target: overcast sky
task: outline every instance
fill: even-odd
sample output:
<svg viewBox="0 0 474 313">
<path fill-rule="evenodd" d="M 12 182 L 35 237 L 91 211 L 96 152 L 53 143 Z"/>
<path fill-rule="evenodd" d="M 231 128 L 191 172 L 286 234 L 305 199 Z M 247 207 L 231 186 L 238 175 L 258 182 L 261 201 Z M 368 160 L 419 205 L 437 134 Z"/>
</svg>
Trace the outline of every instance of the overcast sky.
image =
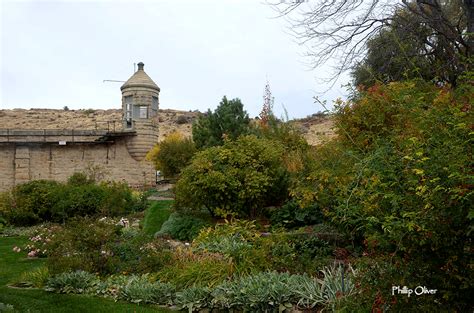
<svg viewBox="0 0 474 313">
<path fill-rule="evenodd" d="M 277 115 L 281 117 L 285 106 L 291 118 L 302 117 L 324 109 L 314 103 L 313 96 L 329 87 L 319 80 L 331 75 L 329 67 L 310 70 L 304 55 L 305 49 L 297 44 L 288 32 L 286 20 L 272 18 L 277 14 L 260 0 L 184 0 L 120 1 L 105 0 L 85 1 L 1 0 L 1 54 L 0 109 L 25 108 L 43 108 L 98 109 L 121 108 L 120 83 L 104 83 L 103 80 L 126 80 L 133 74 L 134 63 L 145 62 L 145 72 L 161 87 L 160 107 L 184 110 L 200 110 L 215 109 L 222 97 L 240 98 L 251 117 L 257 116 L 262 107 L 264 86 L 268 78 L 275 101 L 274 108 Z M 321 98 L 331 102 L 345 93 L 345 89 L 339 86 L 348 82 L 348 77 L 344 77 Z"/>
</svg>

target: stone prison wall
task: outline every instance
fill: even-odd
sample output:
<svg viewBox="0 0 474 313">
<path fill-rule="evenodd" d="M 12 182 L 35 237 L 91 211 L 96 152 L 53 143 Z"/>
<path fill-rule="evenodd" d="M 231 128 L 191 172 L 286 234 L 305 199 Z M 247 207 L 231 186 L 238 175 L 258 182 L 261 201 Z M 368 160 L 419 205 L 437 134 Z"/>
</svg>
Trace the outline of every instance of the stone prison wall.
<svg viewBox="0 0 474 313">
<path fill-rule="evenodd" d="M 86 171 L 92 167 L 104 174 L 103 180 L 123 181 L 134 187 L 141 188 L 155 185 L 156 179 L 154 167 L 149 161 L 136 161 L 129 153 L 125 143 L 127 139 L 123 138 L 111 143 L 81 143 L 61 145 L 57 144 L 25 143 L 0 143 L 0 191 L 6 191 L 19 184 L 33 180 L 44 179 L 62 181 L 66 181 L 73 173 Z"/>
</svg>

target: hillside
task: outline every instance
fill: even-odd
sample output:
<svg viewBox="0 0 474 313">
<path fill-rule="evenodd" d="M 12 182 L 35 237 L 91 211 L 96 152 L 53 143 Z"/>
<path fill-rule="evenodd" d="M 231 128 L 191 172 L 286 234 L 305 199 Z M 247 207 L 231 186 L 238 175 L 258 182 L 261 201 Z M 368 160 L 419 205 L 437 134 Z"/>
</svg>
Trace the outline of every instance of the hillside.
<svg viewBox="0 0 474 313">
<path fill-rule="evenodd" d="M 0 110 L 0 128 L 19 129 L 112 129 L 120 129 L 122 116 L 122 111 L 118 109 L 102 110 L 91 110 L 93 109 L 81 110 L 27 109 L 16 109 L 12 110 Z M 160 126 L 160 141 L 173 131 L 178 131 L 187 136 L 191 136 L 192 126 L 192 122 L 201 114 L 197 111 L 191 112 L 166 109 L 159 111 L 157 118 Z M 334 136 L 333 123 L 330 118 L 314 115 L 306 118 L 292 121 L 296 126 L 300 130 L 311 145 L 315 145 L 326 139 Z"/>
</svg>

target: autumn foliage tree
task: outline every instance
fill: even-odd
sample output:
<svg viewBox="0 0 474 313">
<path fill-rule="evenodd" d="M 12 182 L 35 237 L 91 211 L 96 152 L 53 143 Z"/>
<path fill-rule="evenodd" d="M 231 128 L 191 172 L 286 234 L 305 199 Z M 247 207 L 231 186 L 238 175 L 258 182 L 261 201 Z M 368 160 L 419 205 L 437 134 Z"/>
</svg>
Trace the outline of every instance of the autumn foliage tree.
<svg viewBox="0 0 474 313">
<path fill-rule="evenodd" d="M 474 100 L 474 91 L 471 83 L 459 85 L 456 89 L 443 88 L 418 80 L 381 85 L 377 84 L 362 92 L 357 99 L 338 103 L 335 121 L 339 138 L 316 149 L 313 162 L 301 171 L 300 184 L 290 192 L 304 204 L 317 203 L 328 218 L 343 231 L 351 235 L 371 258 L 380 258 L 372 268 L 378 272 L 376 280 L 364 283 L 367 291 L 371 296 L 365 300 L 359 296 L 358 302 L 368 301 L 370 307 L 377 292 L 379 305 L 391 306 L 396 311 L 409 306 L 413 309 L 429 306 L 436 310 L 442 307 L 451 307 L 463 312 L 467 309 L 474 278 L 469 266 L 472 259 L 472 236 L 474 213 L 472 206 L 474 199 L 472 169 L 472 104 Z M 435 285 L 439 292 L 430 299 L 419 297 L 407 303 L 393 304 L 393 298 L 388 291 L 397 272 L 397 281 L 404 281 L 406 285 Z"/>
<path fill-rule="evenodd" d="M 184 167 L 188 165 L 196 150 L 194 143 L 190 138 L 186 138 L 178 132 L 175 132 L 170 134 L 161 142 L 155 145 L 153 149 L 148 152 L 146 158 L 154 163 L 156 169 L 161 171 L 165 177 L 176 177 Z"/>
</svg>

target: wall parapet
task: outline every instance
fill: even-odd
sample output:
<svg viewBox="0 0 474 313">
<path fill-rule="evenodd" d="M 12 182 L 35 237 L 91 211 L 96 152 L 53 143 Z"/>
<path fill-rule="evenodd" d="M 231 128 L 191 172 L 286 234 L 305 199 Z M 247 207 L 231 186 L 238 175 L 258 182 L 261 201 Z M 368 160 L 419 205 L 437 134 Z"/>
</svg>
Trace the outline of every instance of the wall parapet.
<svg viewBox="0 0 474 313">
<path fill-rule="evenodd" d="M 84 129 L 0 129 L 0 143 L 47 143 L 56 142 L 54 143 L 63 142 L 99 142 L 108 141 L 112 138 L 128 136 L 135 136 L 137 132 L 131 131 L 110 131 L 106 129 L 92 129 L 88 130 Z"/>
</svg>

